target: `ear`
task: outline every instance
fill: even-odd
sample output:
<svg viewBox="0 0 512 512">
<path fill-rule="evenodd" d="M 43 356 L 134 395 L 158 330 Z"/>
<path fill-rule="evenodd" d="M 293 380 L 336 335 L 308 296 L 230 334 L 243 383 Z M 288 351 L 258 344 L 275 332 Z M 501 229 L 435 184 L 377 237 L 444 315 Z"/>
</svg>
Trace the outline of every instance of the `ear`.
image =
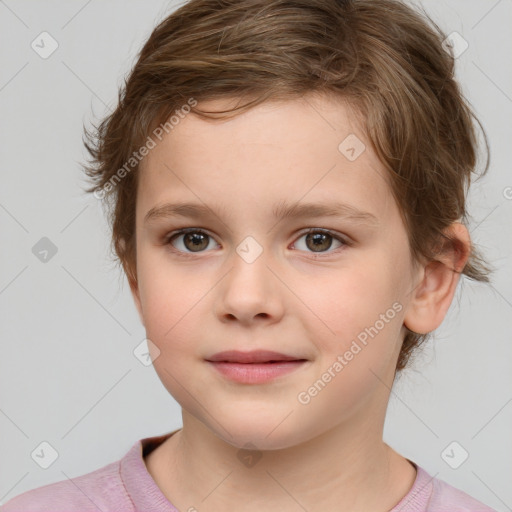
<svg viewBox="0 0 512 512">
<path fill-rule="evenodd" d="M 128 280 L 132 296 L 141 321 L 142 325 L 145 326 L 142 306 L 140 298 L 140 293 L 137 281 L 132 277 L 128 273 Z"/>
<path fill-rule="evenodd" d="M 127 246 L 125 238 L 120 238 L 118 242 L 119 246 L 119 252 L 125 256 L 120 258 L 122 267 L 127 278 L 130 288 L 132 296 L 142 324 L 145 326 L 144 322 L 142 306 L 140 298 L 140 294 L 136 269 L 136 263 L 130 258 L 126 256 L 127 251 L 126 244 Z"/>
<path fill-rule="evenodd" d="M 429 262 L 421 267 L 420 280 L 413 291 L 409 306 L 404 319 L 404 325 L 410 330 L 419 334 L 427 334 L 440 326 L 450 306 L 462 271 L 470 255 L 471 245 L 469 234 L 467 228 L 459 222 L 455 222 L 445 229 L 444 234 L 449 240 L 445 240 L 436 255 L 436 259 Z"/>
</svg>

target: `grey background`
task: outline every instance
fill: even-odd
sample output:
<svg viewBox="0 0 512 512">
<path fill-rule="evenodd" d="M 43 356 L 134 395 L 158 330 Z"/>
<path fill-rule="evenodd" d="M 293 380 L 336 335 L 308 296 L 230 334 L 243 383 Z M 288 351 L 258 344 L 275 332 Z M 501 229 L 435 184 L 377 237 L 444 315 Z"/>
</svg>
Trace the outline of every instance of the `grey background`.
<svg viewBox="0 0 512 512">
<path fill-rule="evenodd" d="M 167 1 L 0 1 L 0 58 L 1 156 L 0 223 L 2 236 L 0 258 L 1 355 L 0 360 L 0 504 L 31 488 L 87 473 L 121 458 L 138 439 L 164 433 L 181 426 L 180 408 L 162 386 L 152 367 L 143 365 L 132 352 L 145 338 L 125 279 L 108 260 L 108 228 L 99 202 L 81 191 L 85 183 L 78 164 L 87 156 L 82 146 L 82 123 L 101 117 L 117 101 L 117 89 L 153 27 L 178 5 Z M 458 31 L 470 46 L 457 60 L 457 74 L 465 93 L 485 126 L 491 143 L 492 165 L 488 176 L 473 187 L 470 200 L 472 214 L 471 235 L 497 269 L 492 287 L 464 281 L 444 323 L 415 364 L 394 387 L 386 421 L 385 440 L 399 452 L 421 465 L 432 475 L 462 489 L 501 512 L 512 508 L 512 344 L 511 199 L 510 147 L 512 103 L 511 31 L 512 1 L 433 0 L 423 5 L 447 33 Z M 41 469 L 30 456 L 43 440 L 53 446 L 60 456 L 48 469 Z M 449 467 L 440 454 L 454 440 L 469 452 L 469 457 L 457 470 Z M 42 59 L 30 46 L 42 31 L 48 31 L 60 46 L 48 59 Z M 58 252 L 44 264 L 31 251 L 42 237 L 49 237 Z"/>
</svg>

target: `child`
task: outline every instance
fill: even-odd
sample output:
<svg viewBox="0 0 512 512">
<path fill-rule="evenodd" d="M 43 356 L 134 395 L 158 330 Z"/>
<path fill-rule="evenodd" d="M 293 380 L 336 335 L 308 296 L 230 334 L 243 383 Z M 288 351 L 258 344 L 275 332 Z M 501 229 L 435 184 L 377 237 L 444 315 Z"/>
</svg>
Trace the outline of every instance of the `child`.
<svg viewBox="0 0 512 512">
<path fill-rule="evenodd" d="M 29 491 L 9 501 L 1 511 L 282 511 L 421 512 L 493 510 L 430 474 L 383 442 L 382 433 L 391 386 L 418 346 L 441 324 L 452 301 L 461 274 L 478 281 L 488 281 L 488 269 L 472 245 L 465 224 L 465 197 L 477 157 L 472 113 L 454 80 L 454 60 L 443 47 L 444 37 L 434 25 L 398 0 L 191 0 L 160 23 L 146 43 L 120 97 L 119 105 L 86 143 L 94 162 L 85 170 L 94 183 L 88 191 L 110 204 L 114 247 L 128 279 L 147 336 L 150 355 L 162 383 L 182 407 L 183 429 L 138 441 L 122 459 L 86 475 Z"/>
</svg>

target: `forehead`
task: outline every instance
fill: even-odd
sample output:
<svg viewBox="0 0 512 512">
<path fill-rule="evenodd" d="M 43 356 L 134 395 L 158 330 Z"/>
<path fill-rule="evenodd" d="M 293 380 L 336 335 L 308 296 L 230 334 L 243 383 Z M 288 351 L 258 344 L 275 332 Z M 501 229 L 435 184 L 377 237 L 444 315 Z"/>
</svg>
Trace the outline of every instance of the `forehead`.
<svg viewBox="0 0 512 512">
<path fill-rule="evenodd" d="M 389 201 L 389 190 L 386 171 L 371 148 L 362 130 L 358 112 L 346 101 L 314 95 L 297 99 L 266 102 L 228 119 L 204 119 L 191 113 L 185 116 L 144 159 L 139 182 L 138 203 L 143 211 L 165 201 L 186 198 L 243 208 L 249 202 L 256 203 L 270 211 L 269 202 L 273 205 L 286 200 L 298 201 L 303 197 L 308 202 L 332 199 L 345 200 L 357 207 L 365 203 L 375 209 L 385 207 Z M 235 100 L 215 100 L 198 104 L 202 110 L 219 111 L 233 108 Z"/>
</svg>

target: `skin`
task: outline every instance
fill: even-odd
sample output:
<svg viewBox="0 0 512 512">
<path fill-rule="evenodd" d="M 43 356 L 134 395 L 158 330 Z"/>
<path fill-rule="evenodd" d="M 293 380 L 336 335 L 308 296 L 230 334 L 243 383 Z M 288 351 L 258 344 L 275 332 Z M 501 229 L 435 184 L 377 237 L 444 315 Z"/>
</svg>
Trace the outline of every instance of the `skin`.
<svg viewBox="0 0 512 512">
<path fill-rule="evenodd" d="M 206 121 L 190 113 L 144 159 L 138 188 L 136 219 L 137 282 L 130 284 L 134 300 L 153 347 L 154 367 L 164 386 L 182 407 L 183 427 L 145 458 L 148 470 L 166 497 L 181 510 L 219 511 L 232 510 L 318 511 L 323 510 L 388 511 L 409 492 L 416 476 L 415 466 L 382 441 L 384 422 L 398 356 L 406 327 L 422 334 L 440 326 L 454 295 L 459 275 L 469 255 L 469 235 L 463 224 L 455 223 L 446 230 L 461 241 L 458 250 L 447 246 L 436 262 L 415 262 L 411 258 L 407 235 L 383 167 L 361 131 L 354 111 L 344 101 L 313 95 L 282 102 L 267 102 L 229 120 Z M 204 361 L 214 353 L 232 349 L 244 350 L 269 349 L 309 360 L 295 372 L 263 384 L 241 384 L 229 381 Z M 339 217 L 273 219 L 271 209 L 281 201 L 325 203 L 335 201 L 349 204 L 376 216 L 375 225 Z M 298 393 L 308 390 L 366 328 L 372 325 L 396 303 L 402 307 L 355 357 L 306 405 L 298 402 Z M 212 212 L 203 219 L 172 217 L 143 222 L 150 209 L 177 200 L 207 205 Z M 199 228 L 209 235 L 198 253 L 183 235 L 166 244 L 169 235 L 185 227 Z M 349 161 L 337 147 L 351 133 L 366 143 L 366 150 L 354 161 Z M 263 253 L 250 264 L 235 251 L 248 235 L 260 244 Z M 336 233 L 326 237 L 321 254 L 306 239 L 303 228 L 325 228 Z M 259 459 L 252 467 L 245 466 L 236 455 L 251 442 Z M 198 105 L 207 110 L 223 109 L 234 103 L 218 100 Z M 339 235 L 352 243 L 346 245 L 333 237 Z"/>
</svg>

